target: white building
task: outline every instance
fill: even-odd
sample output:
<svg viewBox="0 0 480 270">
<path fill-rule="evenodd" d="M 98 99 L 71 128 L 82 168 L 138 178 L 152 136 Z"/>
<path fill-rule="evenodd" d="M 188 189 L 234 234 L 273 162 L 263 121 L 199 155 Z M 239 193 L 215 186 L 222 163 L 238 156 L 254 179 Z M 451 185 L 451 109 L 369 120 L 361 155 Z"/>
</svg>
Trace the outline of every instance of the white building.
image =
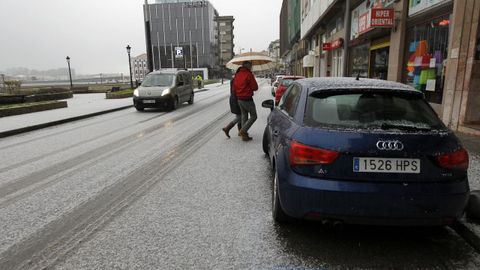
<svg viewBox="0 0 480 270">
<path fill-rule="evenodd" d="M 147 54 L 142 54 L 138 56 L 133 58 L 132 59 L 132 66 L 133 80 L 143 81 L 143 80 L 148 73 L 147 58 Z"/>
</svg>

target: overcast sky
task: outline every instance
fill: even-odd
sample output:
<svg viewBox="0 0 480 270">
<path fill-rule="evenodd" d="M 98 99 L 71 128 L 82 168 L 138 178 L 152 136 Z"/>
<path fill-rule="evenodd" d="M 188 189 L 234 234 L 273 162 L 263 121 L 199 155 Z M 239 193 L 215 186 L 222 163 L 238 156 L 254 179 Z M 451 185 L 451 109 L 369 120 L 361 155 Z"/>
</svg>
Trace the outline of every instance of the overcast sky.
<svg viewBox="0 0 480 270">
<path fill-rule="evenodd" d="M 72 68 L 79 74 L 116 73 L 128 73 L 128 61 L 125 47 L 129 43 L 132 47 L 132 57 L 145 52 L 145 42 L 143 22 L 143 0 L 0 0 L 0 70 L 15 67 L 23 67 L 42 70 L 66 67 L 65 57 L 70 55 Z M 237 54 L 240 47 L 257 51 L 267 49 L 270 42 L 279 38 L 279 16 L 282 0 L 209 0 L 221 15 L 231 15 L 235 16 L 234 29 L 236 49 Z M 148 0 L 151 4 L 155 0 Z"/>
</svg>

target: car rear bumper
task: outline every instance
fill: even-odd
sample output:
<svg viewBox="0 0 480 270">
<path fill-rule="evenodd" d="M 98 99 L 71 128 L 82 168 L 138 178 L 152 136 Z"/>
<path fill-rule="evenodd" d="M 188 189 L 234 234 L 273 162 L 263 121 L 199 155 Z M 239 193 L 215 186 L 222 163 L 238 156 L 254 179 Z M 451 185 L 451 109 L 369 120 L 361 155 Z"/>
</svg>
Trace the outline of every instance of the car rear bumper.
<svg viewBox="0 0 480 270">
<path fill-rule="evenodd" d="M 279 172 L 280 202 L 282 207 L 287 214 L 293 217 L 300 218 L 337 221 L 354 224 L 409 226 L 426 226 L 449 225 L 462 216 L 469 197 L 469 187 L 467 178 L 460 182 L 440 183 L 383 183 L 359 182 L 319 179 L 304 176 L 297 174 L 288 167 L 286 174 L 282 172 L 283 178 Z"/>
<path fill-rule="evenodd" d="M 147 108 L 165 108 L 170 106 L 173 101 L 173 99 L 171 95 L 165 95 L 167 96 L 157 97 L 138 97 L 134 96 L 133 99 L 134 106 L 138 107 Z M 156 103 L 148 103 L 148 101 L 152 101 L 153 99 Z"/>
</svg>

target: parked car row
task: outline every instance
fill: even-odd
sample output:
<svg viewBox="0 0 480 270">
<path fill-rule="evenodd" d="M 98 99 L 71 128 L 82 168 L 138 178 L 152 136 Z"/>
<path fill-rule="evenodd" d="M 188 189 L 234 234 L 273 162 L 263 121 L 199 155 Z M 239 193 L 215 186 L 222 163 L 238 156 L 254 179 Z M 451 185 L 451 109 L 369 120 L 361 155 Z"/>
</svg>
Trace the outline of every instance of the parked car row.
<svg viewBox="0 0 480 270">
<path fill-rule="evenodd" d="M 275 221 L 281 223 L 293 218 L 321 220 L 326 223 L 339 223 L 382 225 L 419 225 L 432 226 L 452 224 L 461 217 L 467 204 L 470 193 L 467 172 L 469 161 L 468 154 L 454 133 L 445 126 L 425 99 L 423 93 L 403 84 L 383 80 L 344 78 L 312 78 L 292 81 L 283 95 L 276 95 L 276 100 L 266 100 L 261 105 L 271 110 L 263 136 L 263 149 L 269 158 L 273 171 L 272 214 Z"/>
</svg>

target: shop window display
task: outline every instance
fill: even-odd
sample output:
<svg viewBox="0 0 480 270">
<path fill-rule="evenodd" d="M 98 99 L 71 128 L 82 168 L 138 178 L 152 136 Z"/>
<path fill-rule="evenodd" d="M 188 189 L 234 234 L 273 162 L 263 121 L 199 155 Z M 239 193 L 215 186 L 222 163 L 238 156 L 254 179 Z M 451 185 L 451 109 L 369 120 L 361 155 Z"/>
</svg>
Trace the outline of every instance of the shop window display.
<svg viewBox="0 0 480 270">
<path fill-rule="evenodd" d="M 387 80 L 388 72 L 389 49 L 389 48 L 390 47 L 379 48 L 381 49 L 372 50 L 371 53 L 370 74 L 370 78 L 378 79 Z"/>
<path fill-rule="evenodd" d="M 366 78 L 368 77 L 369 61 L 369 55 L 370 51 L 369 48 L 369 44 L 364 44 L 352 48 L 351 50 L 350 57 L 350 76 L 354 76 L 354 77 L 358 76 Z"/>
<path fill-rule="evenodd" d="M 405 76 L 404 76 L 406 83 L 424 92 L 426 97 L 429 102 L 440 104 L 442 101 L 446 67 L 446 61 L 448 53 L 448 47 L 449 29 L 450 21 L 449 16 L 444 16 L 428 22 L 414 26 L 413 28 L 409 29 L 407 40 L 407 60 Z"/>
</svg>

